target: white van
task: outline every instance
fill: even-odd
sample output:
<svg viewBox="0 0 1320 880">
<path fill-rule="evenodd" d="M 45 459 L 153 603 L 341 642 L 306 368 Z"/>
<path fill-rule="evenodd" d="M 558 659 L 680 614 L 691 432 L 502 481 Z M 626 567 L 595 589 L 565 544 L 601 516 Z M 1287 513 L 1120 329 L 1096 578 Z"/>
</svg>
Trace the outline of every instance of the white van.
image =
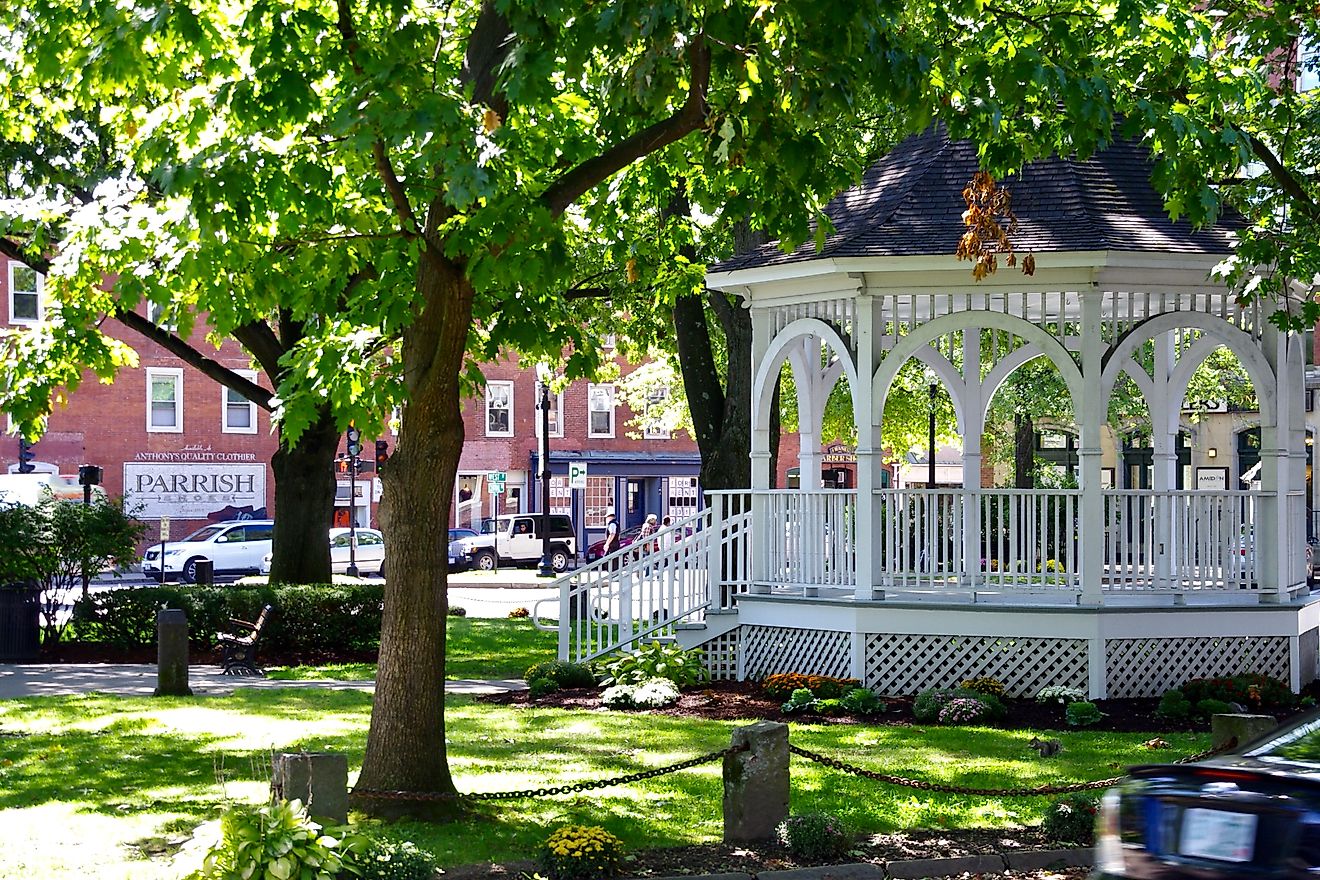
<svg viewBox="0 0 1320 880">
<path fill-rule="evenodd" d="M 174 577 L 185 583 L 195 583 L 197 578 L 197 562 L 209 559 L 213 564 L 215 574 L 255 574 L 259 571 L 263 558 L 272 551 L 273 520 L 245 520 L 223 522 L 205 526 L 179 541 L 165 543 L 162 561 L 160 543 L 149 547 L 143 556 L 142 567 L 144 575 L 163 582 Z"/>
</svg>

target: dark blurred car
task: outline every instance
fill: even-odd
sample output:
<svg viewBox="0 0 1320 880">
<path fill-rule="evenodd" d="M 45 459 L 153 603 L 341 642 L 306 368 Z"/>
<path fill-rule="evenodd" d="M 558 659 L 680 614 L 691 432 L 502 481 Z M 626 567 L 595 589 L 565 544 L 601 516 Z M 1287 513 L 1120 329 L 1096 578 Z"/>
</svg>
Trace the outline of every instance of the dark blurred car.
<svg viewBox="0 0 1320 880">
<path fill-rule="evenodd" d="M 448 571 L 453 572 L 462 571 L 469 567 L 469 563 L 460 546 L 455 543 L 461 538 L 474 537 L 479 534 L 476 530 L 469 528 L 449 528 L 448 533 Z"/>
<path fill-rule="evenodd" d="M 634 543 L 640 533 L 642 526 L 638 525 L 622 531 L 619 536 L 618 546 L 613 549 L 620 549 Z M 591 562 L 604 556 L 604 538 L 588 546 L 586 553 L 586 562 Z"/>
<path fill-rule="evenodd" d="M 1320 874 L 1320 715 L 1319 711 L 1224 754 L 1196 764 L 1133 767 L 1127 779 L 1104 796 L 1098 822 L 1094 880 L 1102 878 L 1199 878 L 1314 878 Z"/>
</svg>

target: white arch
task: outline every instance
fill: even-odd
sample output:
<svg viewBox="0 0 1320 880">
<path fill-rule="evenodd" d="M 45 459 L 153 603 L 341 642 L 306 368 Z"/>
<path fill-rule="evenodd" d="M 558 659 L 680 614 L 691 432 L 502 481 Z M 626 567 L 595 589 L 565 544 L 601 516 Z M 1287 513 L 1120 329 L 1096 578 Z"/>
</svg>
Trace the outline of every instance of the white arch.
<svg viewBox="0 0 1320 880">
<path fill-rule="evenodd" d="M 901 339 L 880 364 L 873 377 L 873 398 L 872 425 L 882 420 L 884 404 L 897 372 L 908 359 L 917 355 L 923 347 L 928 348 L 930 342 L 943 335 L 960 330 L 999 329 L 1013 334 L 1038 348 L 1039 355 L 1049 358 L 1063 378 L 1074 402 L 1081 399 L 1082 379 L 1081 370 L 1061 342 L 1046 330 L 1021 318 L 999 312 L 985 311 L 962 311 L 944 315 L 915 329 Z M 955 388 L 952 393 L 959 394 Z"/>
<path fill-rule="evenodd" d="M 1179 358 L 1175 368 L 1171 373 L 1169 383 L 1170 399 L 1178 401 L 1180 411 L 1186 395 L 1186 390 L 1195 371 L 1211 354 L 1221 346 L 1220 342 L 1212 338 L 1201 338 L 1184 352 Z"/>
<path fill-rule="evenodd" d="M 1100 379 L 1103 398 L 1107 404 L 1119 371 L 1141 344 L 1164 333 L 1179 329 L 1196 329 L 1217 340 L 1235 354 L 1246 369 L 1255 390 L 1263 424 L 1275 424 L 1275 374 L 1261 350 L 1255 345 L 1250 335 L 1219 318 L 1196 312 L 1176 312 L 1158 315 L 1141 322 L 1128 331 L 1104 357 Z"/>
<path fill-rule="evenodd" d="M 848 380 L 854 411 L 858 413 L 858 374 L 852 353 L 836 330 L 825 322 L 815 318 L 801 318 L 790 323 L 777 334 L 768 347 L 757 369 L 753 386 L 753 429 L 769 429 L 769 409 L 776 380 L 783 362 L 787 359 L 789 347 L 802 339 L 814 336 L 824 340 L 838 356 Z"/>
</svg>

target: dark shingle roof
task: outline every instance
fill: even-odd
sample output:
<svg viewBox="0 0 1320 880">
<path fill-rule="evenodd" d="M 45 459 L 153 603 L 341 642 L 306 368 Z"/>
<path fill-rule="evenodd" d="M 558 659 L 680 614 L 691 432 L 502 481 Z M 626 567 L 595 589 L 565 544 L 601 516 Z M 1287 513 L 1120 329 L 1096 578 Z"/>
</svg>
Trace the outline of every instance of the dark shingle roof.
<svg viewBox="0 0 1320 880">
<path fill-rule="evenodd" d="M 1235 213 L 1223 217 L 1214 228 L 1196 230 L 1186 221 L 1170 222 L 1161 198 L 1149 181 L 1152 165 L 1148 151 L 1133 140 L 1120 140 L 1086 160 L 1054 157 L 1032 163 L 1000 184 L 1010 191 L 1018 228 L 1012 240 L 1018 253 L 1115 250 L 1132 252 L 1231 253 L 1231 230 L 1243 227 L 1242 218 Z M 976 146 L 969 141 L 950 141 L 942 126 L 935 126 L 905 140 L 866 172 L 861 183 L 835 197 L 825 209 L 835 228 L 820 252 L 811 240 L 786 255 L 775 242 L 712 267 L 715 272 L 779 265 L 825 258 L 953 255 L 964 229 L 961 216 L 966 207 L 961 192 L 978 169 Z"/>
</svg>

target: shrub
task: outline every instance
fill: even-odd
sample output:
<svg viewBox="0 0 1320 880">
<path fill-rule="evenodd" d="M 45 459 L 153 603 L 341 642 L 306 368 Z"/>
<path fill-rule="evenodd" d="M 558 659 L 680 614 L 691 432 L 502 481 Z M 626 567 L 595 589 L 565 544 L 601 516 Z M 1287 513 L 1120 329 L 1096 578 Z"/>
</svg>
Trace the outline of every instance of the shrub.
<svg viewBox="0 0 1320 880">
<path fill-rule="evenodd" d="M 637 684 L 657 678 L 667 679 L 680 687 L 696 685 L 708 680 L 709 675 L 704 663 L 704 653 L 699 649 L 686 650 L 676 645 L 668 645 L 658 642 L 651 642 L 631 652 L 623 652 L 605 664 L 605 684 Z"/>
<path fill-rule="evenodd" d="M 530 611 L 524 607 L 520 607 L 512 610 L 508 613 L 507 617 L 511 619 L 524 619 L 530 617 Z"/>
<path fill-rule="evenodd" d="M 188 880 L 226 880 L 243 877 L 297 877 L 309 880 L 331 880 L 340 873 L 354 848 L 361 850 L 366 848 L 365 840 L 355 836 L 343 840 L 321 833 L 322 827 L 308 816 L 300 801 L 278 802 L 257 808 L 244 807 L 228 810 L 221 818 L 221 839 L 205 856 L 201 868 L 188 875 Z"/>
<path fill-rule="evenodd" d="M 637 707 L 634 698 L 636 686 L 628 684 L 610 686 L 604 690 L 601 696 L 602 705 L 609 709 L 616 710 L 631 709 Z"/>
<path fill-rule="evenodd" d="M 1188 680 L 1180 689 L 1194 706 L 1206 699 L 1214 699 L 1238 704 L 1255 709 L 1291 709 L 1295 704 L 1297 698 L 1285 682 L 1261 674 L 1245 674 L 1236 676 Z"/>
<path fill-rule="evenodd" d="M 850 840 L 841 823 L 833 816 L 821 813 L 810 813 L 790 817 L 781 823 L 777 830 L 779 839 L 795 857 L 807 859 L 827 859 L 841 857 L 849 848 Z"/>
<path fill-rule="evenodd" d="M 859 680 L 848 678 L 843 679 L 820 675 L 810 675 L 799 673 L 781 673 L 766 677 L 761 683 L 762 692 L 774 699 L 788 699 L 793 691 L 802 688 L 809 690 L 816 698 L 840 698 L 847 691 L 860 685 Z"/>
<path fill-rule="evenodd" d="M 656 678 L 644 682 L 637 686 L 633 697 L 634 701 L 639 708 L 659 708 L 670 705 L 678 701 L 681 696 L 677 686 L 670 679 Z"/>
<path fill-rule="evenodd" d="M 972 679 L 961 681 L 960 689 L 967 690 L 1003 699 L 1006 687 L 1002 681 L 992 677 L 980 677 Z"/>
<path fill-rule="evenodd" d="M 527 669 L 523 678 L 529 682 L 537 678 L 548 678 L 554 681 L 559 687 L 569 689 L 595 687 L 596 679 L 590 668 L 584 665 L 565 661 L 553 660 L 535 664 Z"/>
<path fill-rule="evenodd" d="M 881 714 L 887 710 L 886 704 L 876 696 L 874 692 L 866 688 L 858 687 L 847 692 L 840 701 L 842 706 L 847 712 L 864 717 Z"/>
<path fill-rule="evenodd" d="M 1172 722 L 1180 723 L 1186 721 L 1192 710 L 1192 704 L 1180 690 L 1175 689 L 1164 692 L 1156 711 L 1157 717 Z"/>
<path fill-rule="evenodd" d="M 1085 701 L 1078 701 L 1068 705 L 1065 711 L 1065 716 L 1068 724 L 1077 727 L 1084 727 L 1091 726 L 1097 723 L 1105 716 L 1093 702 Z"/>
<path fill-rule="evenodd" d="M 1047 686 L 1038 691 L 1035 698 L 1037 702 L 1044 703 L 1052 702 L 1066 705 L 1073 702 L 1084 701 L 1087 695 L 1082 689 L 1063 686 Z"/>
<path fill-rule="evenodd" d="M 1042 830 L 1048 838 L 1054 841 L 1088 845 L 1094 843 L 1094 830 L 1099 804 L 1098 798 L 1085 793 L 1078 792 L 1066 795 L 1058 799 L 1048 808 L 1042 823 Z"/>
<path fill-rule="evenodd" d="M 968 690 L 948 688 L 930 688 L 919 693 L 913 703 L 913 715 L 916 720 L 929 723 L 939 721 L 941 709 L 951 700 L 962 698 L 974 700 L 984 705 L 985 711 L 982 717 L 987 720 L 1002 718 L 1006 713 L 1006 709 L 1002 701 L 992 695 Z"/>
<path fill-rule="evenodd" d="M 401 842 L 379 839 L 372 839 L 362 847 L 361 852 L 354 854 L 351 860 L 353 869 L 357 871 L 356 876 L 362 880 L 434 880 L 437 866 L 431 856 L 410 842 Z M 342 876 L 349 877 L 354 876 L 346 872 Z"/>
<path fill-rule="evenodd" d="M 533 678 L 528 680 L 528 687 L 529 693 L 532 698 L 538 698 L 555 692 L 560 689 L 558 684 L 555 680 L 545 676 Z"/>
<path fill-rule="evenodd" d="M 812 707 L 812 711 L 828 716 L 835 716 L 847 714 L 849 710 L 843 705 L 843 699 L 824 699 L 814 700 Z"/>
<path fill-rule="evenodd" d="M 621 843 L 619 839 L 599 826 L 586 826 L 568 825 L 555 830 L 542 846 L 540 856 L 541 866 L 553 880 L 598 880 L 615 876 L 619 870 L 621 862 Z"/>
<path fill-rule="evenodd" d="M 1196 711 L 1199 716 L 1208 719 L 1212 716 L 1218 714 L 1227 714 L 1233 712 L 1233 707 L 1227 702 L 1220 700 L 1207 698 L 1200 701 L 1196 704 Z"/>
<path fill-rule="evenodd" d="M 464 607 L 451 605 L 448 609 L 448 616 L 463 617 L 467 617 L 467 612 Z"/>
<path fill-rule="evenodd" d="M 949 724 L 966 724 L 987 718 L 990 714 L 990 707 L 980 699 L 974 697 L 958 696 L 951 699 L 942 706 L 937 716 L 940 723 Z"/>
<path fill-rule="evenodd" d="M 216 633 L 230 630 L 230 618 L 252 621 L 267 603 L 276 609 L 261 636 L 266 650 L 281 652 L 330 653 L 348 650 L 370 650 L 378 648 L 383 604 L 383 585 L 376 583 L 313 585 L 229 585 L 224 587 L 171 585 L 116 589 L 94 593 L 74 604 L 72 627 L 80 640 L 128 648 L 151 647 L 156 641 L 156 612 L 163 607 L 183 609 L 188 619 L 191 644 L 202 652 L 211 651 Z"/>
<path fill-rule="evenodd" d="M 1298 703 L 1298 708 L 1302 710 L 1307 710 L 1314 709 L 1318 703 L 1314 697 L 1308 695 L 1301 698 Z"/>
<path fill-rule="evenodd" d="M 806 688 L 800 688 L 792 692 L 787 701 L 781 705 L 781 710 L 786 714 L 811 711 L 815 702 L 815 698 L 810 690 Z"/>
</svg>

